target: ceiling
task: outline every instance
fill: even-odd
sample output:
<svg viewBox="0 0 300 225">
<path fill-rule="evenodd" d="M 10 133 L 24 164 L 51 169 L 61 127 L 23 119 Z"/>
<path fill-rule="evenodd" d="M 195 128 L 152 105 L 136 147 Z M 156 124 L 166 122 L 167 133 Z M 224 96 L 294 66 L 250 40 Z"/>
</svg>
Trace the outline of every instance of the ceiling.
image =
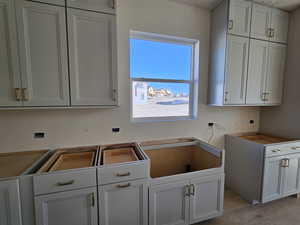
<svg viewBox="0 0 300 225">
<path fill-rule="evenodd" d="M 300 0 L 254 0 L 257 2 L 272 6 L 278 8 L 289 11 L 292 11 L 296 9 L 300 6 Z M 203 8 L 212 9 L 219 4 L 222 0 L 171 0 L 174 1 L 189 4 L 198 6 Z"/>
</svg>

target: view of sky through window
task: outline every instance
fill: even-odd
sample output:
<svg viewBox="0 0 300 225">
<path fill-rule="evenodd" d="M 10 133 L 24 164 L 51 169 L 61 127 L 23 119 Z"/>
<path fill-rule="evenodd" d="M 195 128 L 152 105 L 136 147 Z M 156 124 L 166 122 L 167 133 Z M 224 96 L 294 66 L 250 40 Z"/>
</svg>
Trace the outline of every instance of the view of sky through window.
<svg viewBox="0 0 300 225">
<path fill-rule="evenodd" d="M 190 115 L 190 84 L 192 67 L 193 49 L 193 45 L 179 44 L 171 42 L 162 42 L 130 38 L 130 75 L 133 80 L 132 87 L 132 108 L 133 118 L 174 117 L 182 117 Z M 163 82 L 159 79 L 174 80 L 174 81 Z M 142 81 L 134 79 L 144 78 Z M 182 83 L 183 79 L 187 83 Z M 148 81 L 147 79 L 152 79 Z"/>
</svg>

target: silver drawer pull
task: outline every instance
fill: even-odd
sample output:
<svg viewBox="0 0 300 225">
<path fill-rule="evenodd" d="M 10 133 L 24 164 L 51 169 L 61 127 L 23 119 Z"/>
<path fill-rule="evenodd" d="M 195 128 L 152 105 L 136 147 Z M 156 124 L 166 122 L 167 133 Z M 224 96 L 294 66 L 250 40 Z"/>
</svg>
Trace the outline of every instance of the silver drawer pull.
<svg viewBox="0 0 300 225">
<path fill-rule="evenodd" d="M 292 147 L 292 150 L 295 150 L 300 149 L 300 147 L 298 146 L 294 146 L 296 147 Z"/>
<path fill-rule="evenodd" d="M 278 149 L 274 149 L 274 150 L 271 151 L 273 152 L 280 152 L 282 150 Z"/>
<path fill-rule="evenodd" d="M 122 184 L 119 185 L 116 185 L 117 188 L 126 188 L 131 186 L 131 184 L 129 183 L 125 184 L 120 185 Z"/>
<path fill-rule="evenodd" d="M 65 186 L 74 184 L 75 181 L 73 180 L 65 182 L 57 182 L 57 186 Z"/>
<path fill-rule="evenodd" d="M 121 177 L 129 176 L 132 174 L 129 172 L 125 173 L 117 173 L 116 176 Z"/>
</svg>

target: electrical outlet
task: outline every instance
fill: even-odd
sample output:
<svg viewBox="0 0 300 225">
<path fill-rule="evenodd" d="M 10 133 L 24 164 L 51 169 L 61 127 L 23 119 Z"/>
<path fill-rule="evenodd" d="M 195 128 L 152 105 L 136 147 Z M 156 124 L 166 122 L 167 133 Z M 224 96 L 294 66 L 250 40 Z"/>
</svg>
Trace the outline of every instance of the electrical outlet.
<svg viewBox="0 0 300 225">
<path fill-rule="evenodd" d="M 120 133 L 120 128 L 112 128 L 112 132 L 115 133 Z"/>
<path fill-rule="evenodd" d="M 45 132 L 35 132 L 34 135 L 34 139 L 44 139 L 46 135 Z"/>
<path fill-rule="evenodd" d="M 216 124 L 213 122 L 209 122 L 208 125 L 208 127 L 212 127 Z"/>
</svg>

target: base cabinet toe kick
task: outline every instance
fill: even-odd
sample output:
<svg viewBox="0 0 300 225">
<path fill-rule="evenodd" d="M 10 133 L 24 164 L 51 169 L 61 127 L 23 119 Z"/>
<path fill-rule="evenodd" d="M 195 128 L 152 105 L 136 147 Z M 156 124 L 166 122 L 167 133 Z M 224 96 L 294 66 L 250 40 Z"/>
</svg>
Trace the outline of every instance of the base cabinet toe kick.
<svg viewBox="0 0 300 225">
<path fill-rule="evenodd" d="M 59 149 L 48 152 L 42 163 L 38 163 L 28 174 L 0 180 L 0 225 L 171 225 L 176 224 L 189 225 L 217 217 L 222 215 L 223 211 L 224 185 L 224 150 L 220 150 L 197 139 L 176 139 L 138 143 L 132 143 Z"/>
</svg>

